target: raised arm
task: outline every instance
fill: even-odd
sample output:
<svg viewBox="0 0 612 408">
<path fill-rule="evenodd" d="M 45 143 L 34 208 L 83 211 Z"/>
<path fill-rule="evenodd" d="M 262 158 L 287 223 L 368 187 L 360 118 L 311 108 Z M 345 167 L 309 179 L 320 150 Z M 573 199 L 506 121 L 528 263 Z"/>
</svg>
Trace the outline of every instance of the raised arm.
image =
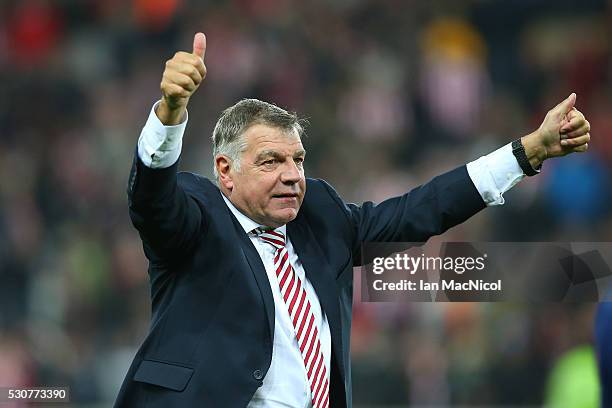
<svg viewBox="0 0 612 408">
<path fill-rule="evenodd" d="M 177 52 L 166 64 L 161 83 L 162 100 L 155 104 L 144 128 L 141 133 L 128 184 L 128 197 L 131 220 L 141 235 L 147 257 L 153 261 L 165 261 L 177 258 L 193 249 L 206 226 L 207 222 L 205 211 L 190 193 L 197 182 L 196 177 L 185 176 L 177 183 L 177 166 L 182 144 L 182 137 L 187 121 L 187 105 L 190 98 L 197 89 L 206 75 L 204 60 L 206 41 L 204 34 L 198 33 L 194 36 L 193 53 Z"/>
<path fill-rule="evenodd" d="M 587 151 L 590 138 L 590 125 L 582 113 L 575 108 L 576 96 L 573 92 L 569 97 L 550 110 L 539 128 L 528 135 L 520 138 L 523 154 L 515 150 L 518 140 L 472 162 L 440 176 L 402 196 L 389 199 L 377 205 L 367 202 L 361 206 L 349 205 L 345 207 L 356 233 L 353 248 L 355 259 L 359 259 L 360 245 L 364 242 L 423 242 L 466 220 L 486 206 L 500 205 L 504 203 L 503 194 L 529 173 L 536 174 L 546 159 Z"/>
</svg>

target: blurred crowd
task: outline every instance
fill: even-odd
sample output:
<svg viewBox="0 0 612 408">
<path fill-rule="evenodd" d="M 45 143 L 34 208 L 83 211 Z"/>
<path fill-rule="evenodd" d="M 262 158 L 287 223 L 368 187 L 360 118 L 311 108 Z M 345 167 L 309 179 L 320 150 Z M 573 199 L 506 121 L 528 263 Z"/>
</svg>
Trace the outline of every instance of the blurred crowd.
<svg viewBox="0 0 612 408">
<path fill-rule="evenodd" d="M 0 386 L 69 386 L 74 403 L 109 405 L 148 327 L 150 310 L 146 258 L 128 216 L 126 193 L 127 179 L 138 135 L 154 102 L 160 97 L 159 84 L 165 61 L 178 50 L 190 51 L 194 32 L 206 32 L 208 77 L 189 104 L 189 119 L 180 168 L 212 176 L 210 134 L 221 110 L 242 98 L 254 97 L 278 104 L 308 118 L 306 174 L 328 180 L 348 202 L 377 201 L 401 193 L 536 129 L 548 110 L 572 92 L 578 93 L 577 106 L 591 122 L 592 143 L 588 153 L 544 163 L 543 172 L 507 192 L 504 207 L 489 209 L 439 238 L 450 241 L 612 241 L 612 38 L 612 2 L 604 0 L 559 1 L 447 0 L 222 0 L 6 0 L 0 3 L 0 238 Z M 537 406 L 560 399 L 566 381 L 556 368 L 593 376 L 592 304 L 361 304 L 356 294 L 352 342 L 355 405 L 492 405 Z M 580 389 L 587 408 L 597 393 L 595 379 Z"/>
</svg>

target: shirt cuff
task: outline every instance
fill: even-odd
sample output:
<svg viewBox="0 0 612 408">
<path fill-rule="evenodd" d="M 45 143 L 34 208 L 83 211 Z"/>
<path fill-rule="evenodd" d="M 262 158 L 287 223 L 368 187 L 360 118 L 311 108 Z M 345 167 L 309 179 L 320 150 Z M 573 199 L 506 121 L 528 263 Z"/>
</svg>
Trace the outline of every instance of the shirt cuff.
<svg viewBox="0 0 612 408">
<path fill-rule="evenodd" d="M 503 205 L 505 201 L 502 195 L 526 176 L 524 174 L 512 152 L 511 144 L 507 144 L 491 153 L 467 164 L 467 170 L 471 179 L 487 206 L 492 206 Z"/>
<path fill-rule="evenodd" d="M 166 126 L 161 123 L 155 112 L 160 102 L 160 100 L 153 105 L 146 123 L 141 132 L 138 142 L 138 154 L 140 159 L 144 165 L 150 168 L 166 168 L 172 166 L 178 159 L 180 155 L 182 146 L 182 140 L 188 119 L 187 111 L 182 121 L 179 125 Z"/>
</svg>

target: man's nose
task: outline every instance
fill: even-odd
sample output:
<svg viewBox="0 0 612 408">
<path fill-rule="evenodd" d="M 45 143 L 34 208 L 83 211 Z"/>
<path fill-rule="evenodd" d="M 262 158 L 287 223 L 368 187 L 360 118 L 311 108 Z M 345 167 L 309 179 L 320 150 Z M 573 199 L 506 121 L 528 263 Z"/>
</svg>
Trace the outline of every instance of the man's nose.
<svg viewBox="0 0 612 408">
<path fill-rule="evenodd" d="M 288 184 L 295 184 L 300 180 L 302 176 L 300 170 L 297 165 L 292 159 L 284 165 L 282 170 L 281 177 L 281 182 Z"/>
</svg>

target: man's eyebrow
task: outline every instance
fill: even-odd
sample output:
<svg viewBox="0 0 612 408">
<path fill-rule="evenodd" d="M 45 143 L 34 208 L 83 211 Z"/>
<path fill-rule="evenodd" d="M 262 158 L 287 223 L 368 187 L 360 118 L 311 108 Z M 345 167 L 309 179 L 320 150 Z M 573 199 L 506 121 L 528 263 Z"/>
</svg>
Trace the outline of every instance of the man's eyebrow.
<svg viewBox="0 0 612 408">
<path fill-rule="evenodd" d="M 271 157 L 276 158 L 280 158 L 281 156 L 281 154 L 276 151 L 272 150 L 265 150 L 259 153 L 258 153 L 255 160 L 258 161 L 259 161 L 265 158 Z"/>
<path fill-rule="evenodd" d="M 264 150 L 256 155 L 255 161 L 257 162 L 266 158 L 273 158 L 282 159 L 283 155 L 276 151 L 272 150 Z M 305 156 L 306 152 L 304 149 L 300 149 L 293 154 L 293 157 Z"/>
</svg>

